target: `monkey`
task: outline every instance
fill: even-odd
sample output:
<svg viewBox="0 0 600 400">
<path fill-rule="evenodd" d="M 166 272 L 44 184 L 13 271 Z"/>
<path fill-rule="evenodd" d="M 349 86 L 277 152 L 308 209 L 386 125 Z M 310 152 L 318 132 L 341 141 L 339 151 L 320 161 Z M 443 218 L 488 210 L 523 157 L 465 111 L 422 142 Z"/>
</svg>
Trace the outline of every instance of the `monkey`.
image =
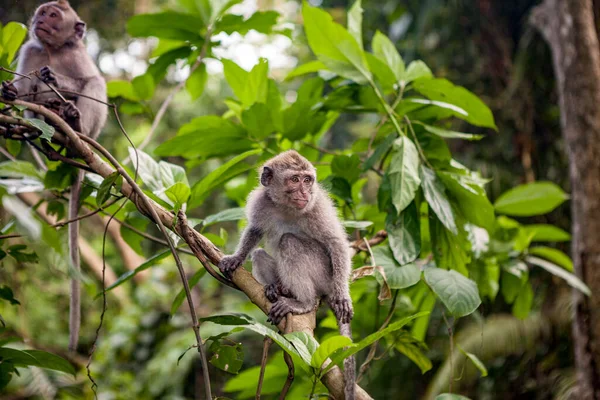
<svg viewBox="0 0 600 400">
<path fill-rule="evenodd" d="M 86 50 L 83 40 L 86 30 L 86 25 L 66 0 L 59 0 L 45 3 L 39 6 L 35 12 L 29 27 L 29 39 L 19 51 L 17 73 L 22 74 L 37 73 L 29 79 L 20 78 L 13 83 L 2 82 L 2 97 L 12 101 L 18 96 L 27 101 L 42 102 L 61 117 L 75 130 L 94 139 L 99 136 L 107 117 L 106 105 L 83 96 L 88 96 L 106 103 L 107 98 L 105 81 Z M 69 350 L 74 351 L 78 343 L 80 323 L 80 282 L 75 276 L 71 281 L 71 289 L 69 323 L 70 329 Z M 84 171 L 79 170 L 71 189 L 68 216 L 69 220 L 77 219 Z M 80 264 L 78 244 L 79 223 L 75 221 L 69 224 L 69 250 L 71 262 L 76 271 L 80 271 Z M 64 102 L 54 92 L 49 89 L 49 85 L 56 89 L 68 101 Z M 79 96 L 73 92 L 84 95 Z"/>
<path fill-rule="evenodd" d="M 341 334 L 351 338 L 352 303 L 349 292 L 349 277 L 351 270 L 351 258 L 349 245 L 344 228 L 339 219 L 334 206 L 326 191 L 316 181 L 316 170 L 310 162 L 294 150 L 289 150 L 278 155 L 264 163 L 260 171 L 260 185 L 248 195 L 246 210 L 248 224 L 244 231 L 234 254 L 223 257 L 218 266 L 226 277 L 231 278 L 233 272 L 243 264 L 251 251 L 252 273 L 256 280 L 265 286 L 265 295 L 272 305 L 268 315 L 270 321 L 276 325 L 288 314 L 305 314 L 317 308 L 319 298 L 324 298 L 336 316 Z M 355 398 L 355 360 L 351 357 L 344 361 L 345 398 L 350 400 Z M 258 248 L 252 251 L 264 237 L 266 249 Z"/>
</svg>

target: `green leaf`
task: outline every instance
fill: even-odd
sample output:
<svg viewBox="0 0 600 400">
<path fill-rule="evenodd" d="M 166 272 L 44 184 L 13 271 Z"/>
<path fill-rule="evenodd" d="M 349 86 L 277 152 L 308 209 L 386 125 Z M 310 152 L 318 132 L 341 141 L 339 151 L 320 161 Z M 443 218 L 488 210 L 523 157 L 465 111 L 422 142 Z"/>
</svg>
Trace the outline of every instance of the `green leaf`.
<svg viewBox="0 0 600 400">
<path fill-rule="evenodd" d="M 16 366 L 22 366 L 26 367 L 38 364 L 37 363 L 36 357 L 24 351 L 16 349 L 5 347 L 0 347 L 0 358 L 4 362 L 9 361 Z"/>
<path fill-rule="evenodd" d="M 430 220 L 430 225 L 431 245 L 436 264 L 439 268 L 455 270 L 466 276 L 468 275 L 467 265 L 471 258 L 467 252 L 469 246 L 464 231 L 460 229 L 457 235 L 455 235 L 445 228 L 437 216 L 433 216 Z"/>
<path fill-rule="evenodd" d="M 495 202 L 494 207 L 498 213 L 515 216 L 532 216 L 545 214 L 553 210 L 570 197 L 559 187 L 555 184 L 550 182 L 535 182 L 518 186 L 502 194 Z"/>
<path fill-rule="evenodd" d="M 111 188 L 117 181 L 121 176 L 117 170 L 106 177 L 102 182 L 98 189 L 96 199 L 96 203 L 98 207 L 102 207 L 106 201 L 110 198 L 111 192 L 110 194 Z"/>
<path fill-rule="evenodd" d="M 377 80 L 380 84 L 383 90 L 384 94 L 390 93 L 394 90 L 394 86 L 397 82 L 396 77 L 388 65 L 383 61 L 378 58 L 374 55 L 369 53 L 365 53 L 369 68 Z"/>
<path fill-rule="evenodd" d="M 245 218 L 245 212 L 243 208 L 232 208 L 220 212 L 216 214 L 206 217 L 203 223 L 204 227 L 218 223 L 223 222 L 233 221 L 237 221 Z"/>
<path fill-rule="evenodd" d="M 0 177 L 15 178 L 24 178 L 28 177 L 36 179 L 42 181 L 44 177 L 44 174 L 38 170 L 34 165 L 30 163 L 25 161 L 16 160 L 14 161 L 5 161 L 0 163 Z"/>
<path fill-rule="evenodd" d="M 201 63 L 190 75 L 186 81 L 186 88 L 193 100 L 197 99 L 202 95 L 207 79 L 207 75 L 205 63 Z"/>
<path fill-rule="evenodd" d="M 254 167 L 252 164 L 242 163 L 242 161 L 251 156 L 263 152 L 259 149 L 254 149 L 256 150 L 247 151 L 233 158 L 224 164 L 212 171 L 200 181 L 193 186 L 192 189 L 191 198 L 187 205 L 191 208 L 195 208 L 202 204 L 211 192 L 213 190 L 222 184 L 228 181 L 234 177 Z"/>
<path fill-rule="evenodd" d="M 591 296 L 591 292 L 589 288 L 580 278 L 575 275 L 556 265 L 540 258 L 531 256 L 526 256 L 525 261 L 538 266 L 544 269 L 548 272 L 563 279 L 572 287 L 580 291 L 588 296 Z"/>
<path fill-rule="evenodd" d="M 165 193 L 169 199 L 173 201 L 176 204 L 182 205 L 182 204 L 186 203 L 190 196 L 191 192 L 190 188 L 186 183 L 178 182 L 173 185 L 167 189 Z"/>
<path fill-rule="evenodd" d="M 44 139 L 50 142 L 55 131 L 54 127 L 49 125 L 45 122 L 37 118 L 24 118 L 24 120 L 28 122 L 33 126 L 42 132 L 39 139 Z"/>
<path fill-rule="evenodd" d="M 447 138 L 451 139 L 453 138 L 471 140 L 471 141 L 483 139 L 484 135 L 472 134 L 453 131 L 440 128 L 425 124 L 421 124 L 424 128 L 427 131 L 443 138 Z"/>
<path fill-rule="evenodd" d="M 74 368 L 71 363 L 59 356 L 44 351 L 36 350 L 25 350 L 22 352 L 26 353 L 35 358 L 36 362 L 35 366 L 47 369 L 63 372 L 75 376 L 76 372 Z"/>
<path fill-rule="evenodd" d="M 13 245 L 7 249 L 7 253 L 18 262 L 33 263 L 38 263 L 39 259 L 38 255 L 34 252 L 27 253 L 22 250 L 28 249 L 26 245 Z"/>
<path fill-rule="evenodd" d="M 352 355 L 367 347 L 376 341 L 389 334 L 399 330 L 412 321 L 423 316 L 429 315 L 429 312 L 423 312 L 402 318 L 392 323 L 387 327 L 372 334 L 366 337 L 359 342 L 354 344 L 346 350 L 338 352 L 331 357 L 332 361 L 324 370 L 323 373 L 324 374 L 336 365 L 340 365 L 343 361 L 343 360 Z"/>
<path fill-rule="evenodd" d="M 485 366 L 478 357 L 474 354 L 466 351 L 460 346 L 458 346 L 459 350 L 467 357 L 480 372 L 482 377 L 486 377 L 488 374 L 487 368 Z"/>
<path fill-rule="evenodd" d="M 428 79 L 433 77 L 432 73 L 428 66 L 421 60 L 415 60 L 410 63 L 407 68 L 402 80 L 405 85 L 408 83 L 418 79 Z"/>
<path fill-rule="evenodd" d="M 388 37 L 383 34 L 379 31 L 376 31 L 375 35 L 373 36 L 372 45 L 373 52 L 377 58 L 386 64 L 394 74 L 396 81 L 400 81 L 403 77 L 405 73 L 405 65 L 403 60 L 396 48 L 394 44 L 390 41 Z"/>
<path fill-rule="evenodd" d="M 0 289 L 0 299 L 3 299 L 7 301 L 12 305 L 20 305 L 20 303 L 15 297 L 14 299 L 14 294 L 11 288 L 7 286 L 1 286 Z"/>
<path fill-rule="evenodd" d="M 7 141 L 6 142 L 6 148 L 10 154 L 16 157 L 19 155 L 22 147 L 20 141 L 13 140 L 9 140 Z"/>
<path fill-rule="evenodd" d="M 533 233 L 532 241 L 549 242 L 556 242 L 571 241 L 571 235 L 567 232 L 553 225 L 545 224 L 533 224 L 529 225 L 523 226 L 523 228 L 528 234 Z"/>
<path fill-rule="evenodd" d="M 446 102 L 454 105 L 464 110 L 467 114 L 466 116 L 457 112 L 453 112 L 453 115 L 477 126 L 486 127 L 497 129 L 491 110 L 475 95 L 463 87 L 456 86 L 447 80 L 439 79 L 418 79 L 413 84 L 414 89 L 431 100 Z"/>
<path fill-rule="evenodd" d="M 397 218 L 392 215 L 388 215 L 386 222 L 386 230 L 388 234 L 389 243 L 395 258 L 401 266 L 413 261 L 419 256 L 421 248 L 421 241 L 419 219 L 416 204 L 412 201 L 401 213 Z"/>
<path fill-rule="evenodd" d="M 232 61 L 225 59 L 221 60 L 223 64 L 225 77 L 237 98 L 241 101 L 244 106 L 248 107 L 257 102 L 262 103 L 266 102 L 268 90 L 268 63 L 266 59 L 262 58 L 258 62 L 249 73 Z"/>
<path fill-rule="evenodd" d="M 410 287 L 416 284 L 420 281 L 421 273 L 419 267 L 412 263 L 402 266 L 401 267 L 395 259 L 391 250 L 388 246 L 379 246 L 373 249 L 374 264 L 383 268 L 386 276 L 388 286 L 392 289 L 401 289 Z M 374 274 L 379 283 L 384 283 L 379 274 Z"/>
<path fill-rule="evenodd" d="M 427 371 L 431 370 L 432 366 L 431 360 L 421 351 L 427 349 L 423 343 L 417 340 L 407 332 L 402 332 L 399 338 L 395 342 L 394 346 L 396 350 L 407 357 L 417 365 L 420 369 L 422 374 L 426 373 Z"/>
<path fill-rule="evenodd" d="M 135 77 L 132 81 L 133 90 L 136 96 L 137 97 L 142 100 L 147 100 L 151 99 L 154 93 L 155 89 L 155 85 L 154 80 L 151 74 L 145 72 L 145 74 Z"/>
<path fill-rule="evenodd" d="M 363 49 L 362 32 L 362 18 L 363 10 L 361 6 L 361 0 L 356 0 L 353 5 L 350 9 L 348 13 L 348 31 L 356 41 L 360 49 Z"/>
<path fill-rule="evenodd" d="M 253 13 L 250 17 L 246 19 L 241 15 L 228 14 L 223 17 L 216 23 L 214 33 L 224 32 L 228 34 L 231 34 L 235 32 L 243 36 L 251 30 L 254 30 L 260 33 L 269 34 L 273 32 L 273 28 L 277 23 L 280 14 L 275 11 L 258 11 Z"/>
<path fill-rule="evenodd" d="M 121 97 L 128 100 L 134 101 L 138 101 L 140 100 L 134 91 L 133 85 L 131 82 L 124 80 L 112 80 L 107 83 L 107 94 L 109 98 Z"/>
<path fill-rule="evenodd" d="M 164 142 L 155 149 L 156 156 L 180 156 L 190 159 L 200 157 L 207 157 L 222 156 L 240 153 L 251 149 L 253 144 L 247 137 L 245 130 L 229 121 L 216 116 L 201 116 L 194 119 L 181 127 L 176 137 Z"/>
<path fill-rule="evenodd" d="M 171 11 L 149 14 L 141 14 L 135 15 L 128 20 L 127 25 L 127 30 L 131 37 L 155 37 L 165 39 L 200 42 L 204 41 L 202 37 L 199 33 L 204 26 L 200 18 L 190 14 Z"/>
<path fill-rule="evenodd" d="M 104 290 L 107 292 L 119 286 L 132 278 L 139 273 L 153 266 L 160 261 L 171 255 L 171 250 L 166 250 L 155 255 L 148 259 L 138 267 L 123 274 L 111 285 Z M 101 293 L 97 295 L 98 297 Z"/>
<path fill-rule="evenodd" d="M 7 23 L 5 27 L 1 28 L 2 37 L 1 44 L 2 44 L 0 53 L 5 54 L 6 66 L 9 66 L 12 62 L 17 52 L 27 35 L 27 27 L 20 23 L 12 21 Z"/>
<path fill-rule="evenodd" d="M 371 74 L 368 68 L 366 58 L 359 45 L 351 34 L 339 24 L 333 22 L 332 17 L 325 11 L 311 6 L 305 1 L 303 3 L 302 12 L 305 30 L 309 45 L 319 60 L 325 64 L 329 70 L 341 76 L 352 80 L 360 84 L 367 83 L 371 78 Z"/>
<path fill-rule="evenodd" d="M 297 67 L 288 74 L 285 79 L 286 81 L 304 75 L 317 72 L 323 70 L 327 69 L 324 63 L 318 60 L 314 60 L 309 62 L 308 62 Z"/>
<path fill-rule="evenodd" d="M 456 317 L 462 317 L 473 313 L 481 303 L 476 283 L 462 275 L 454 270 L 445 270 L 440 268 L 430 267 L 424 270 L 425 281 L 443 303 L 451 314 Z"/>
<path fill-rule="evenodd" d="M 516 298 L 512 308 L 512 312 L 514 316 L 520 319 L 524 319 L 528 317 L 532 307 L 533 303 L 534 294 L 530 283 L 526 281 L 526 283 L 522 285 L 518 295 Z"/>
<path fill-rule="evenodd" d="M 331 163 L 331 169 L 333 174 L 337 176 L 345 179 L 351 184 L 355 182 L 359 178 L 361 171 L 359 167 L 361 162 L 359 157 L 355 154 L 351 155 L 338 155 L 334 157 Z"/>
<path fill-rule="evenodd" d="M 232 345 L 224 344 L 220 341 L 213 341 L 210 347 L 210 349 L 213 353 L 209 361 L 214 366 L 222 370 L 233 374 L 237 374 L 241 368 L 243 363 L 243 349 L 240 343 L 236 343 Z"/>
<path fill-rule="evenodd" d="M 529 248 L 529 254 L 536 255 L 544 258 L 564 268 L 569 272 L 573 272 L 573 263 L 569 256 L 563 252 L 557 249 L 544 246 L 537 246 Z"/>
<path fill-rule="evenodd" d="M 468 221 L 477 226 L 482 227 L 491 232 L 495 223 L 494 208 L 490 202 L 485 191 L 480 185 L 475 183 L 469 176 L 445 172 L 438 172 L 437 176 L 441 179 L 449 193 L 450 197 L 456 200 L 453 204 L 459 209 L 461 213 Z"/>
<path fill-rule="evenodd" d="M 375 164 L 392 146 L 398 135 L 395 132 L 388 135 L 377 147 L 371 156 L 365 162 L 363 166 L 363 172 L 368 170 L 375 165 Z"/>
<path fill-rule="evenodd" d="M 277 130 L 277 129 L 271 117 L 272 111 L 269 106 L 263 103 L 255 103 L 249 108 L 242 111 L 242 122 L 247 129 L 249 134 L 255 138 L 260 140 L 265 138 Z"/>
<path fill-rule="evenodd" d="M 146 239 L 138 233 L 130 229 L 123 224 L 121 224 L 120 231 L 121 235 L 127 244 L 138 254 L 143 255 L 142 244 Z M 148 226 L 149 222 L 148 218 L 144 217 L 138 212 L 129 212 L 125 221 L 126 223 L 139 231 L 144 232 Z"/>
<path fill-rule="evenodd" d="M 345 228 L 350 228 L 362 230 L 366 230 L 368 227 L 373 225 L 373 221 L 361 221 L 345 220 L 341 222 Z"/>
<path fill-rule="evenodd" d="M 395 151 L 391 161 L 388 173 L 392 191 L 392 201 L 399 215 L 411 202 L 412 202 L 421 183 L 418 172 L 419 162 L 419 156 L 416 148 L 413 142 L 404 135 L 395 141 L 393 145 Z"/>
<path fill-rule="evenodd" d="M 314 368 L 320 369 L 325 361 L 336 351 L 353 343 L 349 337 L 338 335 L 334 336 L 330 337 L 321 343 L 312 356 L 310 363 L 310 365 Z"/>
<path fill-rule="evenodd" d="M 311 365 L 311 361 L 313 356 L 317 350 L 319 346 L 319 344 L 314 337 L 305 332 L 292 332 L 285 335 L 285 338 L 292 343 L 302 359 L 307 365 Z"/>
<path fill-rule="evenodd" d="M 422 165 L 420 167 L 420 177 L 422 184 L 423 192 L 427 202 L 442 224 L 451 232 L 456 235 L 458 232 L 453 211 L 450 203 L 446 195 L 444 186 L 433 170 L 432 170 Z"/>
</svg>

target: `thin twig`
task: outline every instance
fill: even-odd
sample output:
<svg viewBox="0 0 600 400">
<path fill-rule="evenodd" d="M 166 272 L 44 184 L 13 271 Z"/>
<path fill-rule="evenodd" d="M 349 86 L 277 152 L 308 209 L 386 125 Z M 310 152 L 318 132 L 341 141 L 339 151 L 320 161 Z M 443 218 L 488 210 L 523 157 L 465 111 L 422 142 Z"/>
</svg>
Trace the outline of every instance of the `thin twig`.
<svg viewBox="0 0 600 400">
<path fill-rule="evenodd" d="M 335 152 L 318 146 L 306 141 L 303 141 L 302 144 L 306 146 L 314 149 L 322 153 L 333 155 L 337 155 L 339 154 Z"/>
<path fill-rule="evenodd" d="M 295 369 L 293 361 L 291 357 L 288 353 L 284 351 L 283 357 L 286 364 L 288 368 L 288 372 L 287 376 L 286 381 L 283 387 L 280 395 L 279 400 L 284 400 L 294 379 L 295 375 Z M 292 325 L 292 314 L 287 314 L 286 319 L 286 325 L 284 330 L 284 334 L 290 333 Z"/>
<path fill-rule="evenodd" d="M 450 348 L 450 365 L 451 371 L 450 369 L 449 389 L 449 393 L 452 393 L 453 389 L 454 373 L 454 356 L 453 358 L 454 350 L 453 325 L 450 324 L 445 314 L 445 311 L 442 311 L 442 315 L 448 331 L 449 336 Z"/>
<path fill-rule="evenodd" d="M 5 149 L 2 147 L 0 147 L 0 154 L 1 154 L 5 157 L 11 161 L 16 161 L 17 159 L 13 156 Z"/>
<path fill-rule="evenodd" d="M 260 399 L 266 366 L 268 356 L 268 352 L 271 345 L 272 345 L 273 341 L 269 336 L 265 336 L 263 342 L 263 350 L 261 362 L 261 367 L 259 377 L 256 394 L 255 399 L 260 400 Z"/>
<path fill-rule="evenodd" d="M 21 77 L 24 78 L 31 80 L 31 78 L 29 75 L 25 75 L 0 66 L 0 71 L 7 72 L 11 74 L 13 74 Z"/>
</svg>

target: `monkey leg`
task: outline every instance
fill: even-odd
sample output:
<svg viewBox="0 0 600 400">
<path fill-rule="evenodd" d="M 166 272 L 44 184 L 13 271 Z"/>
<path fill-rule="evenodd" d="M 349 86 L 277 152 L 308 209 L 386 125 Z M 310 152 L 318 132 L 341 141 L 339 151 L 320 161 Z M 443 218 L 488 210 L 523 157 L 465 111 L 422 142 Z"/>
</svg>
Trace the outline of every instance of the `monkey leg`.
<svg viewBox="0 0 600 400">
<path fill-rule="evenodd" d="M 270 321 L 274 324 L 277 325 L 286 315 L 291 313 L 295 315 L 307 313 L 311 311 L 315 308 L 316 302 L 306 303 L 292 298 L 280 296 L 277 300 L 272 306 L 269 312 L 268 317 L 269 315 L 268 321 Z"/>
<path fill-rule="evenodd" d="M 277 276 L 276 263 L 275 259 L 268 254 L 264 249 L 260 248 L 254 251 L 251 256 L 252 264 L 252 273 L 256 280 L 265 286 L 265 295 L 271 303 L 275 303 L 280 296 L 290 297 L 290 293 L 282 286 Z"/>
</svg>

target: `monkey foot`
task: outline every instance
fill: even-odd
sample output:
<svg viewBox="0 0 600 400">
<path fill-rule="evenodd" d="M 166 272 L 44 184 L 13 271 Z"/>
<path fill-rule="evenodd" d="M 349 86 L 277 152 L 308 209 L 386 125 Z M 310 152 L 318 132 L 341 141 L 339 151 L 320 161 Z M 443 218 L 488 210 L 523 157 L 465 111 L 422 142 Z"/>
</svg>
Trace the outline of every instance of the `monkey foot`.
<svg viewBox="0 0 600 400">
<path fill-rule="evenodd" d="M 265 287 L 265 295 L 267 298 L 271 303 L 275 303 L 279 298 L 281 294 L 278 288 L 278 284 L 273 283 L 266 286 Z"/>
<path fill-rule="evenodd" d="M 44 104 L 46 108 L 47 108 L 56 114 L 59 114 L 61 107 L 63 103 L 60 99 L 56 98 L 52 98 L 48 100 Z"/>
<path fill-rule="evenodd" d="M 334 313 L 336 317 L 340 323 L 350 323 L 353 317 L 353 310 L 351 300 L 348 298 L 338 298 L 334 299 L 330 299 L 329 302 L 330 307 Z"/>
<path fill-rule="evenodd" d="M 269 312 L 267 322 L 270 322 L 277 326 L 285 316 L 290 313 L 293 313 L 295 309 L 289 302 L 290 301 L 286 298 L 281 297 L 273 304 Z"/>
<path fill-rule="evenodd" d="M 1 96 L 5 99 L 11 101 L 17 100 L 16 99 L 18 94 L 18 90 L 17 89 L 12 83 L 8 81 L 7 81 L 2 82 Z"/>
<path fill-rule="evenodd" d="M 53 72 L 48 65 L 40 69 L 40 79 L 44 82 L 48 84 L 55 84 L 56 86 L 57 81 L 55 76 Z"/>
<path fill-rule="evenodd" d="M 67 101 L 60 110 L 60 116 L 65 120 L 75 120 L 80 119 L 81 114 L 79 110 L 72 101 Z"/>
<path fill-rule="evenodd" d="M 225 277 L 230 280 L 234 271 L 242 265 L 244 260 L 239 257 L 234 255 L 230 256 L 224 256 L 219 263 L 218 267 Z"/>
</svg>

